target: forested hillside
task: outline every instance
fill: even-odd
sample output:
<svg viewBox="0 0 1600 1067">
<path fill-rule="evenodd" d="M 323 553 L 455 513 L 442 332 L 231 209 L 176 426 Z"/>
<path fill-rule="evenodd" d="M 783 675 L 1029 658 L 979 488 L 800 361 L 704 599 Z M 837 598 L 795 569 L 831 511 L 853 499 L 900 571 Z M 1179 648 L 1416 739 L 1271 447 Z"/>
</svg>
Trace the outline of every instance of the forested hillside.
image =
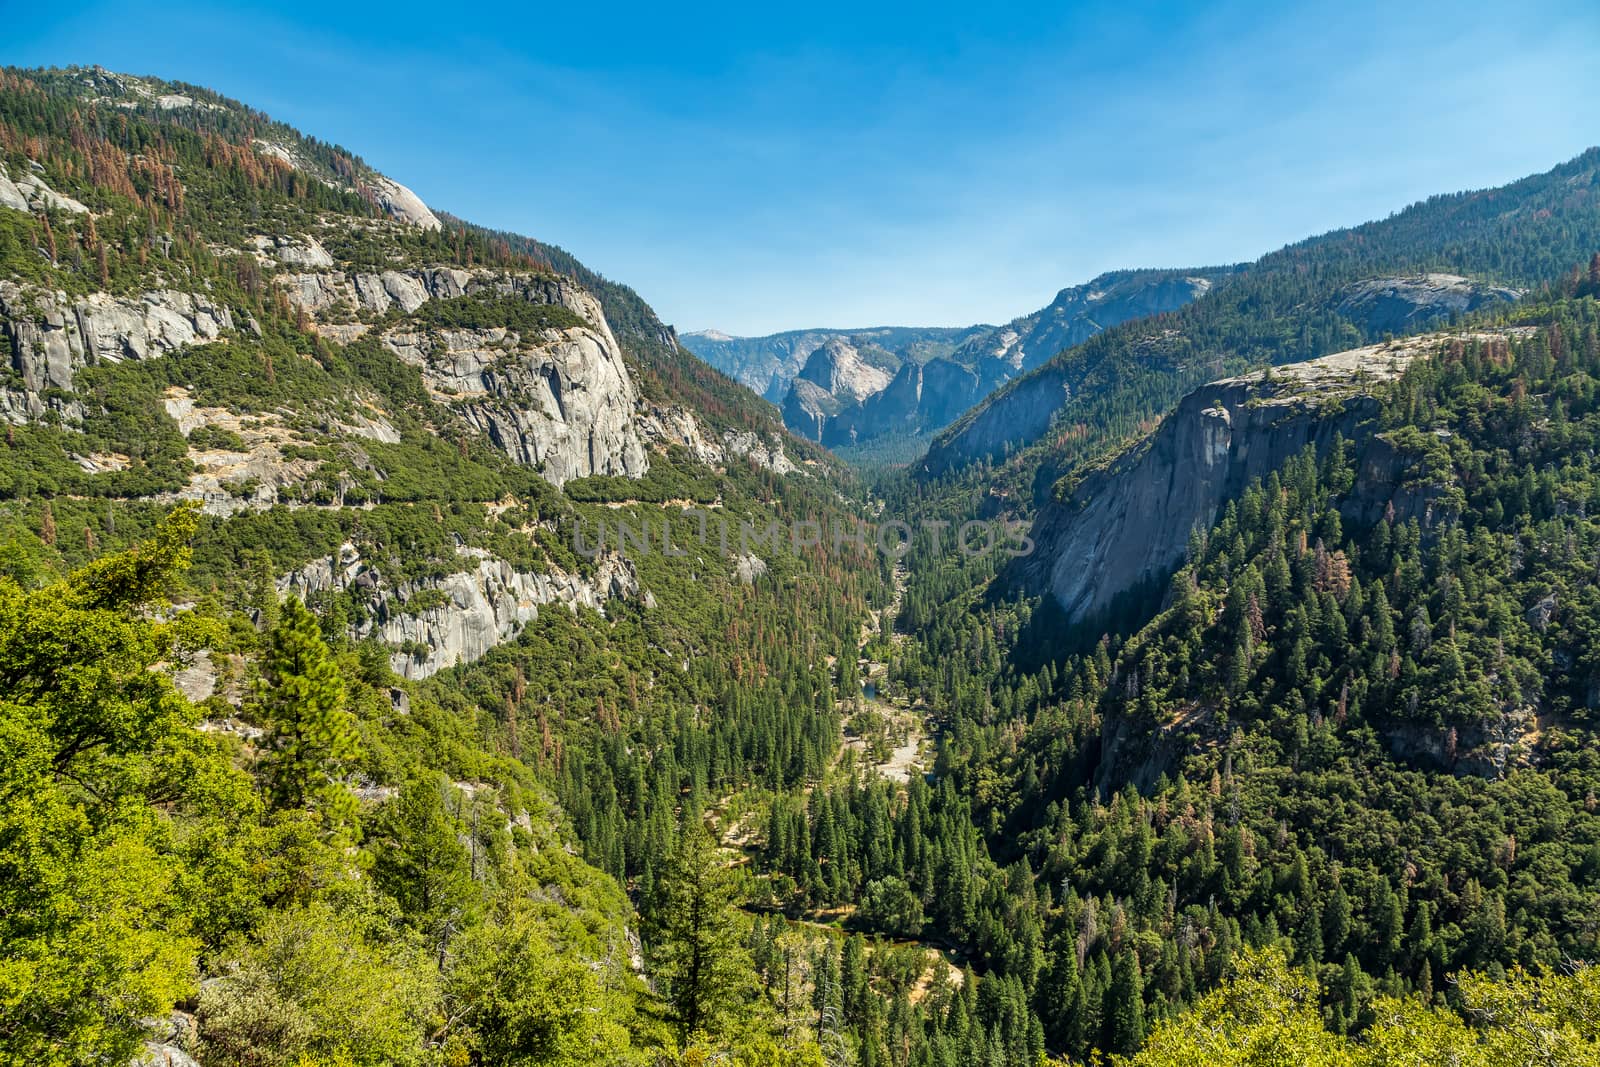
<svg viewBox="0 0 1600 1067">
<path fill-rule="evenodd" d="M 583 1064 L 918 1067 L 1297 1062 L 1327 1064 L 1590 1062 L 1600 871 L 1593 716 L 1600 699 L 1599 262 L 1592 154 L 1508 190 L 1450 198 L 1232 270 L 1184 310 L 1102 333 L 1045 368 L 1072 368 L 1072 400 L 1023 451 L 870 484 L 783 429 L 771 407 L 685 351 L 639 295 L 537 239 L 482 229 L 428 205 L 359 159 L 205 89 L 89 69 L 0 73 L 0 754 L 0 1059 L 7 1063 L 304 1067 Z M 967 554 L 925 522 L 1031 518 L 1037 501 L 1071 504 L 1091 462 L 1150 428 L 1184 389 L 1223 370 L 1320 354 L 1395 328 L 1436 330 L 1397 380 L 1358 375 L 1296 408 L 1308 419 L 1353 419 L 1251 480 L 1196 532 L 1170 578 L 1097 623 L 1068 623 L 1045 591 L 996 581 L 1008 553 Z M 915 524 L 905 558 L 877 550 L 862 521 Z M 1300 378 L 1252 378 L 1252 404 L 1294 399 Z"/>
<path fill-rule="evenodd" d="M 980 461 L 998 462 L 1036 442 L 1043 444 L 1047 465 L 1059 470 L 1114 437 L 1135 433 L 1194 386 L 1247 367 L 1309 359 L 1451 319 L 1515 294 L 1501 288 L 1546 284 L 1585 259 L 1600 241 L 1600 149 L 1593 149 L 1553 169 L 1500 188 L 1433 197 L 1390 217 L 1288 246 L 1224 276 L 1208 294 L 1173 312 L 1125 323 L 1063 352 L 1031 374 L 1015 380 L 962 417 L 935 441 L 921 470 L 935 479 Z"/>
<path fill-rule="evenodd" d="M 1597 689 L 1591 642 L 1595 548 L 1590 393 L 1596 367 L 1598 266 L 1499 321 L 1446 342 L 1392 386 L 1367 385 L 1381 401 L 1380 434 L 1404 460 L 1392 505 L 1367 522 L 1352 450 L 1308 451 L 1247 492 L 1192 544 L 1154 619 L 1063 656 L 1074 644 L 1045 601 L 972 602 L 965 617 L 920 600 L 914 579 L 903 616 L 925 639 L 894 675 L 943 714 L 938 793 L 981 831 L 986 862 L 934 878 L 935 921 L 981 951 L 988 966 L 1030 990 L 1048 1049 L 1133 1051 L 1147 1030 L 1222 977 L 1241 946 L 1275 949 L 1320 980 L 1315 1013 L 1331 1033 L 1360 1032 L 1382 1017 L 1381 994 L 1463 1006 L 1447 976 L 1465 967 L 1496 976 L 1516 964 L 1545 974 L 1598 951 L 1584 917 L 1595 905 L 1591 711 Z M 961 598 L 963 576 L 948 565 L 922 582 Z M 867 816 L 866 795 L 845 807 Z"/>
<path fill-rule="evenodd" d="M 774 521 L 850 519 L 860 490 L 831 459 L 784 433 L 771 409 L 685 352 L 639 297 L 548 245 L 436 215 L 354 157 L 202 89 L 83 70 L 4 73 L 0 91 L 0 336 L 5 346 L 5 655 L 0 1034 L 6 1062 L 284 1063 L 649 1063 L 723 1049 L 755 1062 L 815 1062 L 816 1028 L 779 1027 L 749 965 L 720 949 L 716 974 L 682 969 L 709 937 L 742 936 L 733 911 L 708 912 L 695 898 L 723 869 L 705 826 L 718 799 L 759 780 L 786 791 L 822 774 L 841 749 L 837 687 L 848 680 L 861 619 L 887 596 L 887 571 L 871 556 L 764 534 Z"/>
</svg>

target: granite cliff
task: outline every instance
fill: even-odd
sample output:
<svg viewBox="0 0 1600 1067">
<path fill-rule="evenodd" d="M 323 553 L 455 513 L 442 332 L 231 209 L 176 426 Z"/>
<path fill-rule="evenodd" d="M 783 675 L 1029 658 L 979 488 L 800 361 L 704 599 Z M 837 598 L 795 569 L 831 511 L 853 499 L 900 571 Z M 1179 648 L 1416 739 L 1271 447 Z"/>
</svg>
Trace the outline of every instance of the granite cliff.
<svg viewBox="0 0 1600 1067">
<path fill-rule="evenodd" d="M 1399 342 L 1353 350 L 1298 364 L 1213 382 L 1189 394 L 1150 436 L 1105 465 L 1083 474 L 1065 496 L 1042 507 L 1031 530 L 1035 551 L 1014 564 L 1006 578 L 1015 587 L 1052 596 L 1071 622 L 1094 622 L 1124 594 L 1160 585 L 1182 562 L 1192 533 L 1210 528 L 1230 500 L 1310 446 L 1322 455 L 1341 436 L 1353 450 L 1360 474 L 1344 505 L 1352 520 L 1370 521 L 1390 508 L 1402 520 L 1415 516 L 1426 525 L 1436 519 L 1430 492 L 1400 488 L 1407 462 L 1378 431 L 1376 387 L 1399 376 L 1410 362 L 1438 345 L 1437 335 L 1423 335 Z"/>
<path fill-rule="evenodd" d="M 892 360 L 850 360 L 840 339 L 831 339 L 810 354 L 783 401 L 784 422 L 795 432 L 832 447 L 855 445 L 888 434 L 916 436 L 943 428 L 998 387 L 1060 352 L 1120 323 L 1172 311 L 1206 294 L 1223 271 L 1124 271 L 1103 275 L 1086 284 L 1062 289 L 1049 306 L 997 328 L 973 328 L 966 340 L 947 351 L 917 358 L 909 351 Z"/>
</svg>

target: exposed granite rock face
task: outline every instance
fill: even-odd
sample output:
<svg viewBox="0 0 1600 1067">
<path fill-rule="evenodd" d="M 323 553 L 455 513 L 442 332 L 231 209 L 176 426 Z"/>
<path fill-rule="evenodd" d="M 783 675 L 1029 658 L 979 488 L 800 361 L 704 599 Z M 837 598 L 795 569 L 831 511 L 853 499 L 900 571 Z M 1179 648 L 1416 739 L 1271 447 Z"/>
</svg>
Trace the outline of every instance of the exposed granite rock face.
<svg viewBox="0 0 1600 1067">
<path fill-rule="evenodd" d="M 841 435 L 830 431 L 830 422 L 842 411 L 850 410 L 887 388 L 900 368 L 900 359 L 876 346 L 860 348 L 841 337 L 832 337 L 809 355 L 801 371 L 791 384 L 782 408 L 785 423 L 792 431 L 819 441 L 833 441 Z"/>
<path fill-rule="evenodd" d="M 858 402 L 882 390 L 889 384 L 893 370 L 897 369 L 898 359 L 880 349 L 861 349 L 841 338 L 832 338 L 809 355 L 798 379 L 813 383 L 836 398 Z"/>
<path fill-rule="evenodd" d="M 709 465 L 717 465 L 724 462 L 725 454 L 723 447 L 705 435 L 692 411 L 682 406 L 645 403 L 637 421 L 640 432 L 648 443 L 662 447 L 681 446 L 699 462 Z"/>
<path fill-rule="evenodd" d="M 17 185 L 10 180 L 4 168 L 0 165 L 0 207 L 27 212 L 32 210 L 28 197 Z"/>
<path fill-rule="evenodd" d="M 947 354 L 973 338 L 987 334 L 995 328 L 988 324 L 958 328 L 880 327 L 850 330 L 822 329 L 793 330 L 765 336 L 737 337 L 714 330 L 695 331 L 681 335 L 684 346 L 710 365 L 726 373 L 776 405 L 782 405 L 792 381 L 799 375 L 809 356 L 832 339 L 840 337 L 855 347 L 874 346 L 916 363 Z"/>
<path fill-rule="evenodd" d="M 868 370 L 893 373 L 862 374 L 863 360 L 837 338 L 813 354 L 791 386 L 782 408 L 786 424 L 795 432 L 835 447 L 859 443 L 886 433 L 917 434 L 939 430 L 1008 381 L 1113 325 L 1174 310 L 1211 291 L 1214 272 L 1131 271 L 1103 275 L 1087 284 L 1063 289 L 1047 308 L 971 337 L 949 353 L 924 360 L 907 359 L 892 367 L 880 359 Z M 1030 390 L 1023 407 L 1037 399 L 1055 402 L 1045 411 L 1023 411 L 1025 425 L 1046 422 L 1063 397 L 1058 382 Z M 1012 412 L 1000 417 L 1010 435 Z"/>
<path fill-rule="evenodd" d="M 566 303 L 561 297 L 547 298 L 561 282 L 569 289 L 583 292 L 576 284 L 563 279 L 444 268 L 420 268 L 411 270 L 345 274 L 341 272 L 318 271 L 281 275 L 278 279 L 290 300 L 315 316 L 331 310 L 365 311 L 381 315 L 394 307 L 409 313 L 431 299 L 445 299 L 480 293 L 511 295 L 536 293 L 546 298 L 528 297 L 536 302 Z"/>
<path fill-rule="evenodd" d="M 745 585 L 753 585 L 757 580 L 768 573 L 768 566 L 764 560 L 753 554 L 745 553 L 735 557 L 733 563 L 734 576 Z"/>
<path fill-rule="evenodd" d="M 637 397 L 621 355 L 608 335 L 584 326 L 524 336 L 502 328 L 416 332 L 398 331 L 385 335 L 385 342 L 401 358 L 422 367 L 426 383 L 439 399 L 449 401 L 471 425 L 517 462 L 537 468 L 543 476 L 559 486 L 572 478 L 594 475 L 643 476 L 649 463 L 632 418 Z"/>
<path fill-rule="evenodd" d="M 81 407 L 42 397 L 48 389 L 72 390 L 75 371 L 96 361 L 141 360 L 160 356 L 187 345 L 213 341 L 235 326 L 232 311 L 203 294 L 161 290 L 148 292 L 136 300 L 97 292 L 70 302 L 65 296 L 0 280 L 0 327 L 10 344 L 12 367 L 23 380 L 22 390 L 0 390 L 0 416 L 14 423 L 37 418 L 52 408 L 70 417 L 81 417 Z"/>
<path fill-rule="evenodd" d="M 905 363 L 887 387 L 855 406 L 842 409 L 827 420 L 822 433 L 821 443 L 834 447 L 857 443 L 888 433 L 914 434 L 944 426 L 985 395 L 992 384 L 974 369 L 947 359 L 936 359 L 923 364 Z"/>
<path fill-rule="evenodd" d="M 456 406 L 467 422 L 518 463 L 537 468 L 552 484 L 561 485 L 574 478 L 596 475 L 643 476 L 649 461 L 632 419 L 636 397 L 620 354 L 589 329 L 575 328 L 525 340 L 507 331 L 451 331 L 436 335 L 443 347 L 431 350 L 425 373 L 432 387 L 456 394 Z"/>
<path fill-rule="evenodd" d="M 268 236 L 260 235 L 253 238 L 251 243 L 261 257 L 284 265 L 312 269 L 322 269 L 334 266 L 334 259 L 313 236 L 300 240 L 286 236 Z"/>
<path fill-rule="evenodd" d="M 428 268 L 376 273 L 306 272 L 282 278 L 289 299 L 316 316 L 361 311 L 380 315 L 395 310 L 410 314 L 430 301 L 466 297 L 515 298 L 567 308 L 585 325 L 541 330 L 525 335 L 504 327 L 449 329 L 399 325 L 384 332 L 382 341 L 400 358 L 419 367 L 435 398 L 454 407 L 470 426 L 517 462 L 533 467 L 554 484 L 592 475 L 642 476 L 648 470 L 648 457 L 634 418 L 638 397 L 623 356 L 596 297 L 570 279 L 555 275 Z M 349 327 L 331 324 L 320 329 L 337 332 Z"/>
<path fill-rule="evenodd" d="M 437 230 L 442 228 L 442 223 L 410 189 L 391 179 L 378 175 L 373 178 L 370 183 L 378 203 L 391 217 L 427 230 Z"/>
<path fill-rule="evenodd" d="M 780 434 L 766 438 L 751 430 L 724 430 L 719 440 L 707 437 L 691 409 L 648 403 L 638 417 L 638 425 L 643 438 L 651 444 L 664 447 L 676 445 L 683 447 L 699 461 L 711 466 L 724 466 L 733 459 L 743 459 L 782 476 L 798 469 L 785 453 Z"/>
<path fill-rule="evenodd" d="M 1340 434 L 1356 449 L 1359 476 L 1345 507 L 1368 521 L 1393 505 L 1399 518 L 1433 519 L 1428 493 L 1396 490 L 1410 461 L 1375 434 L 1379 403 L 1369 390 L 1370 383 L 1396 377 L 1412 359 L 1429 348 L 1435 338 L 1415 338 L 1405 345 L 1373 346 L 1207 385 L 1187 396 L 1150 437 L 1102 469 L 1088 474 L 1065 501 L 1042 508 L 1031 533 L 1036 550 L 1013 565 L 1006 579 L 1030 591 L 1050 592 L 1072 621 L 1094 620 L 1121 594 L 1147 583 L 1162 581 L 1182 562 L 1192 530 L 1210 528 L 1227 502 L 1310 445 L 1323 453 Z"/>
<path fill-rule="evenodd" d="M 574 610 L 581 606 L 603 611 L 607 599 L 639 597 L 640 589 L 632 562 L 620 557 L 603 557 L 591 578 L 562 572 L 532 573 L 516 570 L 510 563 L 477 549 L 460 549 L 465 569 L 443 577 L 408 581 L 391 588 L 376 568 L 364 561 L 353 544 L 345 543 L 337 557 L 324 557 L 278 579 L 279 592 L 304 596 L 355 587 L 370 598 L 369 616 L 352 630 L 357 639 L 372 637 L 394 646 L 406 646 L 391 654 L 391 667 L 407 679 L 424 678 L 454 665 L 473 662 L 495 647 L 515 638 L 544 605 L 562 604 Z M 411 611 L 407 604 L 418 598 L 428 606 Z"/>
<path fill-rule="evenodd" d="M 1008 445 L 1021 445 L 1035 440 L 1047 430 L 1056 412 L 1072 398 L 1073 392 L 1067 369 L 1058 362 L 1045 365 L 1034 372 L 1009 383 L 932 444 L 923 462 L 923 472 L 936 476 L 979 459 L 1001 455 Z"/>
<path fill-rule="evenodd" d="M 743 457 L 758 466 L 779 475 L 783 475 L 796 471 L 797 467 L 788 457 L 783 449 L 781 440 L 775 436 L 769 441 L 752 431 L 738 431 L 730 430 L 723 433 L 722 446 L 727 456 Z"/>
<path fill-rule="evenodd" d="M 439 267 L 373 272 L 312 271 L 280 275 L 277 280 L 292 303 L 305 307 L 313 316 L 326 311 L 386 313 L 393 309 L 411 313 L 428 301 L 463 297 L 517 297 L 536 304 L 554 304 L 564 306 L 615 343 L 598 300 L 587 290 L 567 276 L 538 273 L 519 273 Z"/>
<path fill-rule="evenodd" d="M 827 430 L 830 419 L 842 409 L 841 403 L 822 386 L 808 380 L 796 379 L 791 385 L 781 410 L 784 423 L 792 432 L 816 441 L 824 441 L 827 437 Z"/>
<path fill-rule="evenodd" d="M 1522 291 L 1479 283 L 1457 275 L 1433 273 L 1412 276 L 1370 279 L 1348 287 L 1339 293 L 1334 302 L 1334 311 L 1362 326 L 1370 337 L 1387 332 L 1398 334 L 1417 330 L 1455 315 L 1471 312 L 1494 304 L 1514 302 L 1521 297 Z"/>
<path fill-rule="evenodd" d="M 1086 284 L 1062 289 L 1049 306 L 1030 315 L 1023 316 L 981 338 L 976 338 L 950 356 L 954 361 L 977 367 L 992 363 L 1004 365 L 1012 374 L 1033 369 L 1064 349 L 1081 343 L 1103 330 L 1123 322 L 1176 310 L 1209 292 L 1213 284 L 1210 272 L 1118 271 L 1099 276 Z M 989 377 L 1004 381 L 1004 377 L 991 373 Z"/>
<path fill-rule="evenodd" d="M 13 180 L 4 165 L 0 163 L 0 207 L 29 212 L 56 210 L 81 214 L 88 213 L 88 207 L 75 199 L 55 192 L 45 182 L 37 164 Z"/>
</svg>

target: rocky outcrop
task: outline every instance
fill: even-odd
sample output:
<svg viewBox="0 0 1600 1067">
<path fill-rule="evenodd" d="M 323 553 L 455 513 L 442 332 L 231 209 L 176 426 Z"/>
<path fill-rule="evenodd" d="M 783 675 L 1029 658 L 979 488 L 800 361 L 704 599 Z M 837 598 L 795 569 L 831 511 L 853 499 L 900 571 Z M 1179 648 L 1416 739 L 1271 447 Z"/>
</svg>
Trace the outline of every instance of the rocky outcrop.
<svg viewBox="0 0 1600 1067">
<path fill-rule="evenodd" d="M 783 475 L 798 469 L 784 451 L 780 434 L 765 437 L 751 430 L 724 430 L 719 439 L 713 439 L 704 432 L 693 412 L 685 407 L 646 403 L 636 422 L 647 443 L 664 448 L 676 446 L 686 449 L 696 460 L 709 466 L 724 466 L 733 459 L 745 459 L 759 467 Z"/>
<path fill-rule="evenodd" d="M 734 576 L 743 584 L 752 585 L 760 578 L 765 576 L 768 572 L 768 566 L 764 560 L 759 557 L 749 553 L 734 556 L 733 565 Z"/>
<path fill-rule="evenodd" d="M 683 345 L 704 361 L 729 375 L 778 406 L 782 404 L 792 382 L 800 373 L 811 353 L 837 337 L 858 348 L 871 345 L 918 363 L 947 354 L 968 341 L 994 330 L 989 324 L 955 328 L 879 327 L 854 330 L 808 329 L 754 337 L 737 337 L 716 330 L 694 331 L 681 335 Z"/>
<path fill-rule="evenodd" d="M 1398 517 L 1431 519 L 1426 491 L 1397 492 L 1410 461 L 1375 433 L 1379 403 L 1370 390 L 1371 383 L 1391 379 L 1438 338 L 1417 338 L 1404 345 L 1373 346 L 1207 385 L 1187 396 L 1150 437 L 1106 466 L 1085 476 L 1066 500 L 1042 508 L 1031 533 L 1036 549 L 1013 565 L 1006 579 L 1016 587 L 1053 596 L 1071 621 L 1091 621 L 1105 612 L 1121 594 L 1165 580 L 1183 559 L 1191 532 L 1211 527 L 1228 501 L 1310 445 L 1323 453 L 1339 435 L 1354 445 L 1358 464 L 1357 484 L 1346 504 L 1368 520 L 1394 505 Z"/>
<path fill-rule="evenodd" d="M 216 340 L 236 325 L 231 311 L 204 294 L 162 290 L 148 292 L 137 298 L 116 297 L 100 292 L 70 301 L 67 296 L 0 281 L 0 328 L 9 343 L 12 367 L 21 380 L 23 389 L 0 390 L 0 416 L 17 423 L 38 417 L 61 402 L 41 396 L 50 390 L 72 391 L 75 371 L 97 361 L 141 360 L 160 356 L 184 346 Z"/>
<path fill-rule="evenodd" d="M 452 406 L 470 426 L 514 460 L 534 468 L 558 486 L 574 478 L 596 475 L 643 476 L 649 461 L 634 418 L 638 397 L 623 356 L 596 297 L 566 276 L 433 268 L 375 273 L 305 272 L 281 278 L 289 299 L 321 319 L 361 312 L 377 315 L 414 312 L 430 301 L 464 298 L 510 298 L 563 307 L 582 321 L 581 325 L 522 332 L 505 327 L 445 328 L 403 322 L 382 333 L 383 343 L 401 359 L 420 368 L 435 398 Z M 346 323 L 319 327 L 334 333 L 349 329 Z"/>
<path fill-rule="evenodd" d="M 514 292 L 519 279 L 524 282 L 523 291 L 527 293 L 532 276 L 503 275 L 492 272 L 476 272 L 447 268 L 420 268 L 402 271 L 344 273 L 335 271 L 312 271 L 280 275 L 278 280 L 291 303 L 303 307 L 315 317 L 331 312 L 367 312 L 380 315 L 396 308 L 408 314 L 431 299 L 449 299 L 473 293 L 495 291 Z M 558 299 L 536 302 L 562 302 Z"/>
<path fill-rule="evenodd" d="M 1024 445 L 1042 436 L 1059 410 L 1072 399 L 1073 390 L 1068 367 L 1057 360 L 1012 381 L 968 413 L 931 444 L 922 464 L 922 473 L 935 477 L 979 459 L 1001 456 L 1009 447 Z"/>
<path fill-rule="evenodd" d="M 346 543 L 337 555 L 317 560 L 277 580 L 279 591 L 306 597 L 335 590 L 358 589 L 368 604 L 368 617 L 352 629 L 357 639 L 374 638 L 396 648 L 390 660 L 393 671 L 408 679 L 424 678 L 452 666 L 475 661 L 495 647 L 515 638 L 537 616 L 539 607 L 559 603 L 575 611 L 581 606 L 603 612 L 608 599 L 638 597 L 640 590 L 632 562 L 620 557 L 602 557 L 593 576 L 572 575 L 555 569 L 547 573 L 524 572 L 480 549 L 461 548 L 464 569 L 452 574 L 403 582 L 391 587 L 376 568 L 363 559 L 354 545 Z"/>
<path fill-rule="evenodd" d="M 286 236 L 272 236 L 258 235 L 250 242 L 262 258 L 287 266 L 311 269 L 322 269 L 334 266 L 334 259 L 313 236 L 302 240 Z"/>
<path fill-rule="evenodd" d="M 981 399 L 993 384 L 973 369 L 948 359 L 935 359 L 923 364 L 908 362 L 902 366 L 888 387 L 852 407 L 843 408 L 828 419 L 823 428 L 821 442 L 831 447 L 853 444 L 886 434 L 916 434 L 945 425 Z"/>
<path fill-rule="evenodd" d="M 685 407 L 646 402 L 636 422 L 646 443 L 663 448 L 682 447 L 699 462 L 708 465 L 720 465 L 725 459 L 724 448 L 706 435 L 692 411 Z"/>
<path fill-rule="evenodd" d="M 64 211 L 81 214 L 88 213 L 88 207 L 75 199 L 58 193 L 51 189 L 44 180 L 40 165 L 34 162 L 29 169 L 13 179 L 3 164 L 0 164 L 0 207 L 36 213 L 51 210 Z"/>
<path fill-rule="evenodd" d="M 784 423 L 792 432 L 812 440 L 823 441 L 828 437 L 827 431 L 830 420 L 842 410 L 842 404 L 823 387 L 811 381 L 797 379 L 792 383 L 781 410 Z"/>
<path fill-rule="evenodd" d="M 437 230 L 442 228 L 442 223 L 426 206 L 420 198 L 408 188 L 393 180 L 381 175 L 375 175 L 369 183 L 380 207 L 393 218 L 426 230 Z"/>
<path fill-rule="evenodd" d="M 882 349 L 872 348 L 861 349 L 841 338 L 832 338 L 810 354 L 799 376 L 799 380 L 813 383 L 840 400 L 859 402 L 885 388 L 890 382 L 893 371 L 898 369 L 898 359 Z"/>
<path fill-rule="evenodd" d="M 791 384 L 782 408 L 785 424 L 794 432 L 818 441 L 832 441 L 839 435 L 830 431 L 830 422 L 841 412 L 857 407 L 889 386 L 900 366 L 900 359 L 876 346 L 859 347 L 840 337 L 832 337 L 810 354 L 798 376 Z"/>
<path fill-rule="evenodd" d="M 375 272 L 311 271 L 280 275 L 277 280 L 292 303 L 305 308 L 315 318 L 327 312 L 386 314 L 394 309 L 409 314 L 429 301 L 469 297 L 516 297 L 532 303 L 560 305 L 586 321 L 616 345 L 600 304 L 593 294 L 566 276 L 542 273 L 519 273 L 439 267 L 427 267 Z"/>
<path fill-rule="evenodd" d="M 528 337 L 503 328 L 414 332 L 402 329 L 385 334 L 385 343 L 403 359 L 421 367 L 428 386 L 439 399 L 449 402 L 467 423 L 515 461 L 535 468 L 553 484 L 591 475 L 643 476 L 649 464 L 633 419 L 637 397 L 621 355 L 609 337 L 587 326 L 543 331 Z"/>
<path fill-rule="evenodd" d="M 781 442 L 776 435 L 770 440 L 763 438 L 753 431 L 727 430 L 722 437 L 722 447 L 728 457 L 741 457 L 758 466 L 779 475 L 785 475 L 798 469 L 785 453 Z"/>
<path fill-rule="evenodd" d="M 1334 311 L 1359 325 L 1370 338 L 1385 333 L 1401 334 L 1415 331 L 1457 315 L 1468 313 L 1497 304 L 1514 302 L 1522 295 L 1521 291 L 1477 282 L 1457 275 L 1432 273 L 1411 276 L 1369 279 L 1341 290 L 1331 303 Z"/>
</svg>

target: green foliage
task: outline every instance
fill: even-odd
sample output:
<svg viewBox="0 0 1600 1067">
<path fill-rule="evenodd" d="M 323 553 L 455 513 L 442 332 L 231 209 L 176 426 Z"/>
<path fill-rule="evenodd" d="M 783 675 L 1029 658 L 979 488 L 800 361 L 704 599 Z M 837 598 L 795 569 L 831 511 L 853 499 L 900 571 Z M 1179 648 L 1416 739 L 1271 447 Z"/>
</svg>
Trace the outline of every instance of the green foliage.
<svg viewBox="0 0 1600 1067">
<path fill-rule="evenodd" d="M 686 1037 L 703 1032 L 718 1032 L 726 1024 L 721 1015 L 736 999 L 748 969 L 733 921 L 733 888 L 723 863 L 703 826 L 688 827 L 680 839 L 678 849 L 660 875 L 661 904 L 656 912 L 655 963 L 681 1031 Z"/>
<path fill-rule="evenodd" d="M 446 1048 L 464 1050 L 474 1061 L 521 1067 L 575 1064 L 611 1065 L 631 1062 L 628 1000 L 555 939 L 531 909 L 514 905 L 510 914 L 495 923 L 473 927 L 456 948 L 447 983 L 447 1001 L 469 1024 Z"/>
<path fill-rule="evenodd" d="M 338 913 L 325 903 L 269 913 L 253 936 L 237 938 L 223 953 L 220 979 L 204 988 L 199 1003 L 203 1060 L 218 1063 L 256 1062 L 275 1067 L 288 1067 L 309 1061 L 332 1061 L 357 1065 L 402 1065 L 423 1062 L 422 1042 L 439 981 L 420 946 L 392 935 L 377 915 Z"/>
<path fill-rule="evenodd" d="M 469 926 L 481 892 L 475 883 L 471 851 L 460 839 L 464 830 L 459 819 L 447 812 L 445 802 L 447 783 L 439 776 L 430 774 L 407 784 L 396 798 L 383 806 L 369 823 L 367 846 L 373 857 L 372 872 L 376 885 L 394 899 L 410 920 L 426 932 L 442 948 L 447 945 L 451 932 Z"/>
<path fill-rule="evenodd" d="M 346 708 L 346 689 L 315 618 L 295 596 L 286 600 L 278 624 L 270 634 L 262 664 L 263 690 L 259 698 L 259 713 L 270 726 L 267 774 L 275 804 L 291 809 L 312 805 L 333 822 L 348 817 L 350 799 L 337 777 L 342 769 L 359 758 L 360 750 L 354 720 Z"/>
<path fill-rule="evenodd" d="M 547 330 L 573 328 L 587 325 L 582 318 L 561 304 L 534 302 L 516 297 L 468 298 L 428 301 L 408 316 L 408 322 L 419 328 L 474 329 L 504 329 L 517 332 L 525 338 Z"/>
<path fill-rule="evenodd" d="M 187 729 L 191 710 L 156 664 L 183 653 L 202 632 L 183 616 L 157 623 L 149 613 L 186 559 L 194 517 L 180 511 L 152 540 L 36 591 L 24 591 L 9 580 L 0 581 L 0 795 L 0 1018 L 0 1049 L 7 1060 L 62 1064 L 125 1058 L 137 1043 L 141 1019 L 164 1012 L 195 987 L 196 911 L 186 843 L 173 835 L 176 822 L 212 803 L 218 818 L 249 809 L 248 799 L 212 748 Z"/>
<path fill-rule="evenodd" d="M 1325 1030 L 1317 1009 L 1318 985 L 1273 951 L 1249 951 L 1238 958 L 1227 981 L 1183 1016 L 1158 1026 L 1139 1055 L 1118 1061 L 1132 1067 L 1278 1067 L 1416 1067 L 1447 1064 L 1462 1067 L 1506 1067 L 1513 1064 L 1546 1064 L 1579 1067 L 1600 1062 L 1600 977 L 1590 965 L 1537 977 L 1519 969 L 1503 979 L 1475 973 L 1463 976 L 1456 991 L 1463 1015 L 1402 997 L 1382 997 L 1375 1007 L 1373 1025 L 1353 1040 Z"/>
</svg>

